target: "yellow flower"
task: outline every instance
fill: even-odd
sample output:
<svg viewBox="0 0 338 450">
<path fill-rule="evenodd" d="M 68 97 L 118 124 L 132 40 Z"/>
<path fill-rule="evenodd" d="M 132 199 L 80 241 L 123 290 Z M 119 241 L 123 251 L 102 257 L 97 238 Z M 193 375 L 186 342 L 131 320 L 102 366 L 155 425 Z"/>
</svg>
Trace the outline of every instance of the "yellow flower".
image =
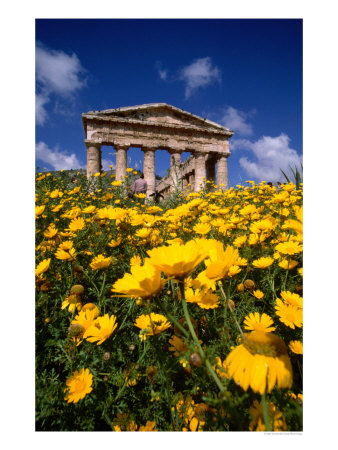
<svg viewBox="0 0 338 450">
<path fill-rule="evenodd" d="M 258 259 L 253 261 L 252 264 L 255 268 L 264 269 L 272 265 L 274 261 L 274 259 L 270 257 L 262 257 Z"/>
<path fill-rule="evenodd" d="M 209 279 L 215 281 L 220 280 L 228 276 L 230 268 L 235 264 L 239 257 L 238 250 L 233 248 L 232 246 L 227 246 L 225 252 L 222 242 L 216 241 L 215 246 L 209 250 L 209 261 L 206 261 L 207 268 L 205 274 Z"/>
<path fill-rule="evenodd" d="M 138 266 L 136 265 L 131 267 L 131 273 L 126 273 L 123 278 L 115 282 L 115 283 L 110 291 L 125 294 L 126 297 L 140 297 L 144 299 L 149 298 L 159 293 L 163 286 L 160 270 L 152 265 L 147 258 L 143 266 Z"/>
<path fill-rule="evenodd" d="M 225 361 L 224 359 L 223 363 L 219 357 L 216 357 L 216 365 L 212 367 L 216 372 L 219 377 L 222 378 L 229 378 L 228 373 L 227 375 Z"/>
<path fill-rule="evenodd" d="M 142 193 L 137 193 L 139 194 L 134 194 L 135 197 L 139 199 L 143 199 L 146 198 L 146 194 Z"/>
<path fill-rule="evenodd" d="M 35 209 L 35 217 L 37 218 L 41 216 L 45 209 L 45 205 L 40 205 L 42 206 L 36 206 Z"/>
<path fill-rule="evenodd" d="M 297 340 L 292 340 L 294 341 L 290 341 L 289 346 L 289 347 L 293 353 L 298 354 L 303 354 L 303 343 Z"/>
<path fill-rule="evenodd" d="M 85 226 L 85 220 L 81 217 L 79 217 L 72 220 L 71 221 L 69 225 L 69 230 L 73 232 L 76 231 L 78 231 L 84 228 Z"/>
<path fill-rule="evenodd" d="M 202 250 L 200 246 L 194 241 L 190 241 L 185 244 L 174 243 L 169 246 L 164 246 L 152 249 L 148 253 L 151 263 L 161 271 L 168 275 L 180 280 L 182 280 L 190 274 L 206 256 L 206 252 Z"/>
<path fill-rule="evenodd" d="M 172 325 L 167 321 L 166 317 L 160 314 L 152 313 L 148 315 L 142 315 L 137 318 L 134 325 L 142 330 L 140 334 L 140 339 L 145 340 L 147 336 L 150 336 L 158 334 L 164 331 Z"/>
<path fill-rule="evenodd" d="M 112 258 L 110 257 L 105 258 L 103 255 L 99 255 L 95 257 L 90 264 L 90 266 L 93 271 L 102 269 L 106 269 L 111 264 Z"/>
<path fill-rule="evenodd" d="M 50 265 L 51 259 L 52 258 L 47 258 L 49 259 L 45 259 L 39 263 L 35 270 L 35 275 L 37 276 L 47 271 Z"/>
<path fill-rule="evenodd" d="M 153 428 L 156 426 L 156 422 L 154 421 L 147 421 L 145 426 L 140 426 L 138 431 L 144 432 L 147 431 L 152 431 L 156 432 L 157 430 Z"/>
<path fill-rule="evenodd" d="M 62 260 L 71 261 L 75 261 L 76 257 L 76 253 L 74 248 L 72 248 L 68 251 L 65 251 L 59 248 L 55 254 L 56 258 Z"/>
<path fill-rule="evenodd" d="M 266 428 L 264 420 L 263 413 L 262 402 L 259 403 L 257 399 L 255 399 L 253 404 L 248 411 L 252 418 L 249 425 L 249 431 L 266 431 Z M 272 402 L 268 402 L 268 414 L 269 422 L 271 427 L 273 426 L 272 431 L 287 431 L 287 426 L 282 414 L 276 407 Z"/>
<path fill-rule="evenodd" d="M 301 253 L 303 250 L 303 246 L 301 245 L 297 242 L 292 241 L 289 241 L 280 243 L 276 246 L 276 250 L 280 253 L 288 255 L 292 255 L 294 254 Z"/>
<path fill-rule="evenodd" d="M 111 184 L 114 186 L 119 186 L 123 183 L 122 182 L 121 180 L 116 180 L 118 181 L 113 181 Z"/>
<path fill-rule="evenodd" d="M 293 260 L 284 259 L 280 261 L 278 265 L 282 268 L 286 270 L 291 270 L 296 267 L 299 263 L 297 261 Z"/>
<path fill-rule="evenodd" d="M 82 213 L 89 214 L 93 213 L 95 211 L 96 207 L 94 205 L 90 205 L 92 206 L 89 206 L 84 209 L 83 209 Z"/>
<path fill-rule="evenodd" d="M 263 298 L 264 297 L 264 293 L 262 291 L 258 290 L 254 290 L 253 293 L 254 297 L 255 297 L 259 300 Z"/>
<path fill-rule="evenodd" d="M 219 298 L 216 294 L 214 294 L 209 291 L 208 292 L 202 293 L 199 298 L 199 301 L 196 303 L 203 309 L 213 309 L 218 307 L 220 299 Z"/>
<path fill-rule="evenodd" d="M 301 274 L 299 275 L 303 277 L 303 268 L 299 268 L 298 271 L 298 273 Z"/>
<path fill-rule="evenodd" d="M 233 241 L 233 244 L 234 246 L 239 248 L 243 246 L 245 243 L 247 239 L 247 236 L 243 235 L 239 236 Z"/>
<path fill-rule="evenodd" d="M 61 308 L 62 310 L 66 308 L 68 305 L 68 308 L 69 312 L 73 313 L 75 310 L 76 309 L 81 310 L 82 304 L 78 295 L 72 294 L 71 293 L 63 302 Z"/>
<path fill-rule="evenodd" d="M 92 384 L 93 376 L 88 369 L 83 368 L 79 371 L 75 371 L 73 374 L 66 382 L 67 388 L 63 391 L 67 393 L 65 399 L 68 403 L 77 403 L 81 399 L 83 399 L 86 395 L 92 391 Z"/>
<path fill-rule="evenodd" d="M 280 319 L 279 320 L 287 326 L 295 330 L 295 326 L 301 328 L 303 324 L 303 313 L 302 309 L 296 307 L 288 304 L 283 303 L 280 299 L 276 298 L 276 304 L 275 308 L 276 312 Z"/>
<path fill-rule="evenodd" d="M 292 368 L 290 360 L 287 354 L 287 348 L 284 342 L 274 334 L 261 331 L 254 331 L 246 335 L 243 343 L 236 347 L 226 358 L 226 370 L 230 377 L 246 391 L 250 385 L 252 391 L 262 394 L 267 391 L 269 394 L 277 383 L 278 388 L 290 388 L 292 385 Z"/>
<path fill-rule="evenodd" d="M 51 239 L 56 236 L 57 232 L 58 234 L 58 228 L 57 230 L 54 224 L 50 224 L 48 228 L 47 228 L 43 234 L 47 239 Z"/>
<path fill-rule="evenodd" d="M 131 268 L 133 266 L 141 266 L 142 260 L 140 256 L 138 255 L 134 255 L 130 260 L 130 264 Z"/>
<path fill-rule="evenodd" d="M 303 298 L 299 296 L 299 295 L 295 293 L 291 293 L 290 291 L 282 291 L 281 294 L 280 294 L 284 301 L 290 305 L 294 306 L 298 308 L 303 308 Z"/>
<path fill-rule="evenodd" d="M 117 326 L 116 320 L 116 316 L 112 315 L 109 318 L 109 314 L 105 314 L 105 315 L 96 319 L 93 323 L 86 331 L 83 336 L 86 339 L 90 342 L 97 342 L 97 345 L 99 345 L 109 338 Z"/>
<path fill-rule="evenodd" d="M 275 327 L 270 326 L 273 325 L 273 321 L 270 316 L 264 313 L 260 316 L 261 315 L 257 312 L 253 313 L 251 313 L 247 316 L 245 317 L 244 322 L 244 328 L 247 330 L 258 331 L 271 332 L 275 330 Z"/>
<path fill-rule="evenodd" d="M 117 240 L 112 239 L 108 244 L 108 246 L 113 248 L 117 247 L 121 244 L 122 240 L 121 236 L 120 238 L 116 239 Z"/>
<path fill-rule="evenodd" d="M 199 223 L 193 227 L 193 229 L 197 235 L 198 234 L 204 235 L 209 233 L 211 229 L 211 228 L 210 224 L 206 223 Z"/>
</svg>

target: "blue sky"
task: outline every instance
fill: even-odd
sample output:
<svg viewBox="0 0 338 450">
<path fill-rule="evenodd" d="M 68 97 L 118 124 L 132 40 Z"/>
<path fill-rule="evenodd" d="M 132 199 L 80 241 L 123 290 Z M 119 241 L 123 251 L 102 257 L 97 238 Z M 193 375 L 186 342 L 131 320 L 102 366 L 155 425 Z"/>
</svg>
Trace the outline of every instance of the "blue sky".
<svg viewBox="0 0 338 450">
<path fill-rule="evenodd" d="M 303 150 L 302 121 L 302 20 L 295 19 L 37 19 L 36 25 L 36 164 L 42 169 L 53 170 L 86 167 L 86 152 L 81 116 L 83 112 L 151 103 L 167 103 L 197 115 L 210 119 L 234 130 L 235 134 L 230 141 L 231 156 L 228 161 L 229 182 L 231 186 L 250 180 L 284 181 L 280 169 L 288 170 L 288 164 L 300 166 Z M 169 166 L 169 154 L 159 150 L 156 154 L 156 174 L 163 176 Z M 138 148 L 128 151 L 129 166 L 142 168 L 142 153 Z M 115 163 L 113 147 L 102 147 L 103 168 Z"/>
</svg>

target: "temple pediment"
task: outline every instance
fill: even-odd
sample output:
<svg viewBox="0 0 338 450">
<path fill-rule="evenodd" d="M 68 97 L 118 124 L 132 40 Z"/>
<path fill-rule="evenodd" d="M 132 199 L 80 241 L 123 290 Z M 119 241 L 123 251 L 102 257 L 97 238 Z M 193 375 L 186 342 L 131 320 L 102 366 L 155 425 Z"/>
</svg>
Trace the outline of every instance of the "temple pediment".
<svg viewBox="0 0 338 450">
<path fill-rule="evenodd" d="M 213 122 L 180 109 L 165 103 L 153 103 L 151 104 L 147 104 L 100 111 L 91 111 L 83 115 L 84 119 L 94 118 L 101 119 L 112 119 L 124 121 L 136 121 L 142 123 L 170 125 L 181 127 L 196 127 L 205 130 L 223 131 L 233 135 L 230 129 Z"/>
</svg>

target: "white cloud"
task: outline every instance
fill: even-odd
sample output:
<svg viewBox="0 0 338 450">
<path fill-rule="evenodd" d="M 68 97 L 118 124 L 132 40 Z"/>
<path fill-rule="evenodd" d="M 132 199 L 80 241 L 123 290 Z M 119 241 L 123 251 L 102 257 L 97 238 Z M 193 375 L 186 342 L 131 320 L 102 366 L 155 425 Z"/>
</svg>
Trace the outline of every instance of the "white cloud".
<svg viewBox="0 0 338 450">
<path fill-rule="evenodd" d="M 158 69 L 158 71 L 160 78 L 164 81 L 166 81 L 168 77 L 168 71 L 165 69 Z"/>
<path fill-rule="evenodd" d="M 68 55 L 64 52 L 60 50 L 55 50 L 49 49 L 38 42 L 36 48 L 36 80 L 37 84 L 36 107 L 36 121 L 38 125 L 43 125 L 47 117 L 47 112 L 44 105 L 49 102 L 52 94 L 60 96 L 64 99 L 71 99 L 75 93 L 86 85 L 86 81 L 83 76 L 85 71 L 81 64 L 79 59 L 76 54 Z"/>
<path fill-rule="evenodd" d="M 45 142 L 40 142 L 36 144 L 36 158 L 52 166 L 53 170 L 59 170 L 66 169 L 64 170 L 85 168 L 87 166 L 80 162 L 75 154 L 73 152 L 70 156 L 66 151 L 60 151 L 57 147 L 51 150 Z"/>
<path fill-rule="evenodd" d="M 264 136 L 260 139 L 254 142 L 244 139 L 234 140 L 230 146 L 230 150 L 248 150 L 252 152 L 255 159 L 251 160 L 246 157 L 241 157 L 239 161 L 241 166 L 246 172 L 248 176 L 254 178 L 259 181 L 269 181 L 274 182 L 281 181 L 285 181 L 284 177 L 280 169 L 281 169 L 293 179 L 292 173 L 289 166 L 294 169 L 296 165 L 301 170 L 302 157 L 293 149 L 289 147 L 290 139 L 286 134 L 282 133 L 278 137 Z"/>
<path fill-rule="evenodd" d="M 180 70 L 179 79 L 186 83 L 185 92 L 185 97 L 188 98 L 198 89 L 209 85 L 215 82 L 221 82 L 221 73 L 220 69 L 216 66 L 212 67 L 212 62 L 210 57 L 206 57 L 197 59 L 189 65 Z"/>
<path fill-rule="evenodd" d="M 45 104 L 49 102 L 49 97 L 42 93 L 40 94 L 36 94 L 35 100 L 36 116 L 36 121 L 37 125 L 42 125 L 44 124 L 46 120 L 48 115 L 46 110 L 45 108 Z"/>
<path fill-rule="evenodd" d="M 80 89 L 85 85 L 85 80 L 81 79 L 84 70 L 78 58 L 74 53 L 70 56 L 63 52 L 49 49 L 44 47 L 38 43 L 36 50 L 36 78 L 38 83 L 42 85 L 45 90 L 49 92 L 53 92 L 65 96 L 67 96 Z"/>
<path fill-rule="evenodd" d="M 236 134 L 247 135 L 252 135 L 253 131 L 252 125 L 249 123 L 247 121 L 251 113 L 246 113 L 230 106 L 226 108 L 224 113 L 219 121 L 219 123 L 233 130 Z"/>
</svg>

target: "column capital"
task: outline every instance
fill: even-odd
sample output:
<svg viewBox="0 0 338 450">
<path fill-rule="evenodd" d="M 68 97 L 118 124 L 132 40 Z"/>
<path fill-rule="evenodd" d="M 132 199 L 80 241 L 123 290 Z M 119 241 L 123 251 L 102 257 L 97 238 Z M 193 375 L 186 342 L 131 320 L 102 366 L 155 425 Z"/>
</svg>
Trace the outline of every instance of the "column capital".
<svg viewBox="0 0 338 450">
<path fill-rule="evenodd" d="M 128 150 L 130 148 L 130 144 L 120 143 L 122 144 L 118 143 L 113 143 L 113 146 L 115 150 Z"/>
<path fill-rule="evenodd" d="M 221 153 L 217 155 L 217 160 L 218 160 L 222 157 L 228 158 L 231 154 L 230 152 L 228 153 Z"/>
<path fill-rule="evenodd" d="M 169 148 L 168 152 L 171 154 L 182 154 L 183 152 L 183 150 L 181 149 Z"/>
<path fill-rule="evenodd" d="M 157 149 L 157 147 L 149 146 L 142 146 L 141 149 L 144 152 L 151 151 L 155 152 Z"/>
<path fill-rule="evenodd" d="M 86 147 L 95 147 L 100 149 L 102 145 L 102 143 L 100 142 L 95 142 L 85 139 L 84 144 L 85 142 Z"/>
</svg>

